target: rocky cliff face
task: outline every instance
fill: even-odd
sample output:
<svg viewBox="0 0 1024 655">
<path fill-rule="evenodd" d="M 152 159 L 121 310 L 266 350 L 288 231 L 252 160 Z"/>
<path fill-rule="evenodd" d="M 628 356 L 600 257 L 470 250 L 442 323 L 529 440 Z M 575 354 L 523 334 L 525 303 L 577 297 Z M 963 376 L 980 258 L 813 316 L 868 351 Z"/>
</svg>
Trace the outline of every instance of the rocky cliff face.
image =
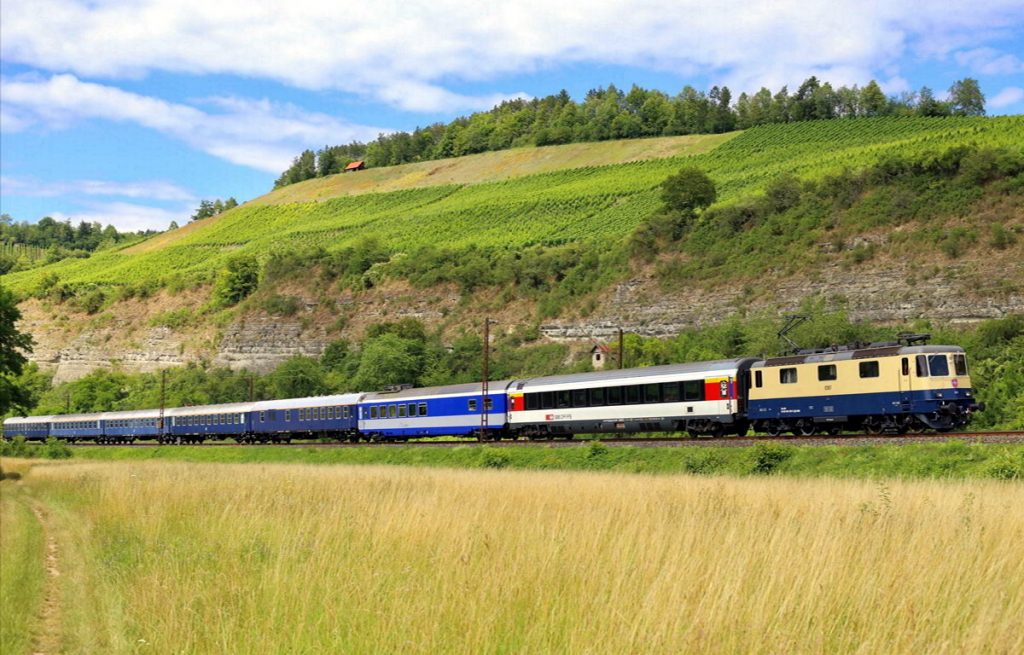
<svg viewBox="0 0 1024 655">
<path fill-rule="evenodd" d="M 148 300 L 121 302 L 95 318 L 68 312 L 63 306 L 45 307 L 35 300 L 24 304 L 22 328 L 33 334 L 37 344 L 31 359 L 54 372 L 56 382 L 75 379 L 95 369 L 116 366 L 135 373 L 200 362 L 265 373 L 294 355 L 319 356 L 332 340 L 342 337 L 358 339 L 368 325 L 412 316 L 432 327 L 456 328 L 480 322 L 476 304 L 461 302 L 456 289 L 439 289 L 426 293 L 395 284 L 356 295 L 347 294 L 331 301 L 303 297 L 302 309 L 292 317 L 270 317 L 257 310 L 239 317 L 219 329 L 200 319 L 181 327 L 154 325 L 162 311 L 200 306 L 205 290 L 176 298 L 164 293 Z M 652 275 L 642 275 L 614 286 L 590 316 L 550 321 L 540 328 L 544 338 L 579 342 L 581 348 L 590 348 L 593 339 L 611 339 L 619 328 L 647 336 L 669 336 L 686 329 L 714 324 L 740 311 L 791 313 L 808 297 L 819 298 L 834 306 L 844 306 L 852 319 L 884 323 L 908 321 L 921 318 L 945 322 L 968 322 L 1024 312 L 1024 264 L 1012 251 L 980 261 L 933 268 L 926 274 L 906 262 L 887 260 L 849 270 L 838 264 L 817 272 L 813 278 L 781 277 L 750 284 L 692 288 L 679 292 L 665 292 Z M 529 321 L 535 309 L 524 301 L 499 308 L 501 326 L 506 330 Z M 301 298 L 302 287 L 289 290 Z"/>
</svg>

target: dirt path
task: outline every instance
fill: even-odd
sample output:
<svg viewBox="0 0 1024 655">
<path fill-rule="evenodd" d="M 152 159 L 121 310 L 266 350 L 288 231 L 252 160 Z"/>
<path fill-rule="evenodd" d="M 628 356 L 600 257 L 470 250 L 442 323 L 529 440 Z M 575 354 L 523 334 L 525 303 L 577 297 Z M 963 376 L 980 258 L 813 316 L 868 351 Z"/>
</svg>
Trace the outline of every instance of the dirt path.
<svg viewBox="0 0 1024 655">
<path fill-rule="evenodd" d="M 38 631 L 33 640 L 31 652 L 35 655 L 48 655 L 60 652 L 61 617 L 60 552 L 48 515 L 43 505 L 37 501 L 32 501 L 30 507 L 42 527 L 46 542 L 46 551 L 45 566 L 47 575 L 44 590 L 44 597 L 38 615 Z"/>
</svg>

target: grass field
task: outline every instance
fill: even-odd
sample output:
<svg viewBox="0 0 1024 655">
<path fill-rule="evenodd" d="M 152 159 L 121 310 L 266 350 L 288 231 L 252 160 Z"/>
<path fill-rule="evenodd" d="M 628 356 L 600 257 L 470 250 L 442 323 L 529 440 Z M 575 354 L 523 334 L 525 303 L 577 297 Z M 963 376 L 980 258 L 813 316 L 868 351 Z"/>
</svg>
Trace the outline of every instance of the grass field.
<svg viewBox="0 0 1024 655">
<path fill-rule="evenodd" d="M 189 464 L 177 462 L 92 462 L 34 466 L 19 497 L 4 482 L 3 495 L 18 504 L 29 494 L 47 507 L 63 554 L 61 652 L 244 653 L 584 653 L 697 652 L 774 653 L 1012 653 L 1024 650 L 1024 485 L 998 482 L 879 482 L 538 472 L 328 466 Z"/>
<path fill-rule="evenodd" d="M 448 248 L 521 246 L 623 238 L 659 207 L 659 183 L 684 165 L 701 167 L 717 182 L 720 202 L 731 202 L 762 189 L 766 183 L 784 172 L 809 177 L 872 164 L 887 153 L 909 155 L 971 143 L 983 146 L 1017 146 L 1024 141 L 1024 116 L 995 118 L 897 118 L 840 120 L 758 127 L 728 139 L 703 137 L 691 144 L 691 154 L 613 164 L 578 166 L 579 155 L 556 158 L 559 165 L 576 166 L 515 177 L 491 161 L 496 157 L 523 157 L 523 152 L 489 153 L 471 161 L 430 162 L 430 166 L 453 166 L 460 173 L 428 181 L 396 171 L 366 172 L 367 178 L 390 175 L 375 192 L 352 195 L 351 182 L 328 179 L 294 185 L 216 217 L 196 223 L 136 245 L 6 276 L 8 284 L 17 291 L 33 291 L 45 275 L 53 274 L 72 286 L 208 279 L 233 256 L 246 253 L 261 256 L 273 250 L 317 246 L 336 251 L 371 236 L 393 252 L 402 252 L 428 243 Z M 595 162 L 602 147 L 628 160 L 636 154 L 619 142 L 587 145 Z M 526 166 L 515 169 L 516 174 L 535 171 Z M 580 143 L 563 148 L 584 148 Z"/>
<path fill-rule="evenodd" d="M 973 444 L 962 441 L 890 446 L 829 446 L 799 447 L 768 445 L 754 447 L 696 448 L 609 447 L 597 442 L 573 448 L 537 446 L 504 448 L 467 446 L 448 448 L 415 447 L 357 448 L 288 447 L 211 447 L 165 446 L 152 448 L 78 447 L 73 451 L 76 458 L 123 461 L 172 460 L 200 463 L 277 463 L 390 465 L 465 468 L 509 468 L 533 470 L 596 471 L 669 474 L 688 473 L 695 474 L 760 475 L 771 473 L 811 477 L 938 479 L 984 478 L 1024 480 L 1024 445 Z"/>
<path fill-rule="evenodd" d="M 42 530 L 20 490 L 15 490 L 15 482 L 0 482 L 0 653 L 8 654 L 25 653 L 29 651 L 37 624 L 36 612 L 42 601 L 44 570 L 43 565 L 44 547 Z M 5 471 L 9 468 L 8 459 L 4 464 Z"/>
</svg>

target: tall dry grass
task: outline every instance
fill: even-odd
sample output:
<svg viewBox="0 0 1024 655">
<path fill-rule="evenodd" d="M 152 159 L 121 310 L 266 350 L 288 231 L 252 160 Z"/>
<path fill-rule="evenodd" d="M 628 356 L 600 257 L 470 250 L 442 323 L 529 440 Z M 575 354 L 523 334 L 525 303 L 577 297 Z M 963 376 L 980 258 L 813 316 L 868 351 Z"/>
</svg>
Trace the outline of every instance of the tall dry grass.
<svg viewBox="0 0 1024 655">
<path fill-rule="evenodd" d="M 1024 652 L 1024 485 L 993 482 L 872 483 L 852 481 L 711 478 L 277 465 L 92 464 L 35 467 L 25 482 L 56 510 L 82 563 L 89 610 L 70 617 L 68 650 L 225 653 L 473 653 L 806 652 L 881 653 Z"/>
</svg>

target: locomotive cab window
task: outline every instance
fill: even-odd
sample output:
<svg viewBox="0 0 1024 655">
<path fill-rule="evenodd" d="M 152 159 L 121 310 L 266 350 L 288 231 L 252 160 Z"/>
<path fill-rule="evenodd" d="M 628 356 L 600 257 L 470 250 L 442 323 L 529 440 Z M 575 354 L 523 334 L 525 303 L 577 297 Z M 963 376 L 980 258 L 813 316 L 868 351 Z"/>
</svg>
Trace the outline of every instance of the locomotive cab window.
<svg viewBox="0 0 1024 655">
<path fill-rule="evenodd" d="M 818 381 L 833 381 L 837 379 L 837 369 L 835 364 L 828 364 L 826 365 L 820 365 L 817 367 Z"/>
<path fill-rule="evenodd" d="M 755 371 L 754 382 L 755 380 L 755 387 L 760 388 L 763 386 L 763 378 L 762 371 L 758 370 L 759 371 Z"/>
<path fill-rule="evenodd" d="M 944 377 L 949 375 L 949 365 L 947 356 L 943 353 L 938 355 L 929 355 L 928 358 L 929 374 L 932 376 Z"/>
<path fill-rule="evenodd" d="M 919 355 L 915 358 L 916 372 L 916 377 L 928 377 L 928 372 L 927 359 L 925 355 Z"/>
<path fill-rule="evenodd" d="M 859 363 L 859 378 L 875 378 L 879 377 L 879 361 L 864 361 Z"/>
<path fill-rule="evenodd" d="M 794 366 L 790 368 L 784 368 L 780 369 L 780 384 L 793 384 L 797 382 L 797 370 Z"/>
<path fill-rule="evenodd" d="M 953 358 L 954 360 L 955 371 L 957 376 L 964 376 L 968 375 L 968 371 L 966 357 L 964 354 L 954 354 Z"/>
</svg>

